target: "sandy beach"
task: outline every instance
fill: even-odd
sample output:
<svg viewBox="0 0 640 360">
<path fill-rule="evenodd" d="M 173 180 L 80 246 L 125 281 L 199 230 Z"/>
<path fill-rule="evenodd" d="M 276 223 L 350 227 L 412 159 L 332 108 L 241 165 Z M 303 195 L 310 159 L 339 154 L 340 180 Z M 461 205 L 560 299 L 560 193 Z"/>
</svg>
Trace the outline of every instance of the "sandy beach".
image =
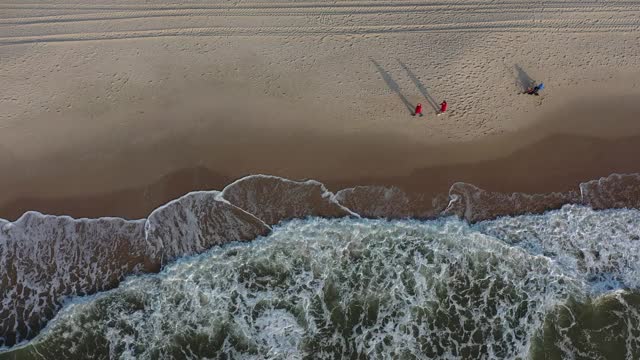
<svg viewBox="0 0 640 360">
<path fill-rule="evenodd" d="M 640 0 L 587 1 L 466 0 L 246 1 L 0 0 L 0 359 L 39 358 L 337 358 L 639 358 L 640 265 Z M 538 96 L 523 93 L 533 81 L 547 85 Z M 438 105 L 446 99 L 449 111 L 437 116 Z M 417 103 L 423 104 L 424 117 L 412 114 Z"/>
<path fill-rule="evenodd" d="M 580 182 L 615 173 L 640 172 L 640 116 L 640 3 L 636 1 L 597 2 L 551 1 L 538 4 L 524 1 L 451 1 L 441 2 L 371 1 L 301 2 L 107 2 L 0 3 L 0 169 L 0 218 L 15 219 L 28 210 L 82 217 L 114 216 L 141 218 L 160 205 L 191 190 L 220 189 L 235 179 L 249 174 L 271 174 L 294 179 L 318 179 L 334 191 L 357 185 L 394 185 L 410 191 L 432 194 L 446 193 L 452 183 L 463 180 L 491 191 L 551 192 L 575 189 Z M 544 81 L 546 87 L 539 97 L 521 94 L 529 80 Z M 410 110 L 420 101 L 425 107 L 425 117 L 413 117 Z M 436 106 L 447 99 L 450 111 L 436 117 Z"/>
</svg>

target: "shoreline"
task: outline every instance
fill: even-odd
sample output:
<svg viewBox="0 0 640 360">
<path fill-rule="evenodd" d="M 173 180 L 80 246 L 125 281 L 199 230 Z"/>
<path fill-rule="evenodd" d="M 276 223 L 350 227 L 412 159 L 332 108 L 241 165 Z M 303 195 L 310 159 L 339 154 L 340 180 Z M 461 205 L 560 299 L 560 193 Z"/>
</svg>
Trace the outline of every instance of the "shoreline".
<svg viewBox="0 0 640 360">
<path fill-rule="evenodd" d="M 368 144 L 343 142 L 325 145 L 309 142 L 307 153 L 297 157 L 284 155 L 297 147 L 299 142 L 282 143 L 267 149 L 271 153 L 281 153 L 280 157 L 258 168 L 256 172 L 294 180 L 314 179 L 323 183 L 332 192 L 359 186 L 381 186 L 398 188 L 412 196 L 428 200 L 446 195 L 454 183 L 461 182 L 472 184 L 489 192 L 540 194 L 558 192 L 577 191 L 581 183 L 618 173 L 640 173 L 640 162 L 631 155 L 640 153 L 640 135 L 604 138 L 594 136 L 558 134 L 548 136 L 499 158 L 462 163 L 452 160 L 446 164 L 414 168 L 406 173 L 396 171 L 398 158 L 416 156 L 421 153 L 428 154 L 433 158 L 454 159 L 465 153 L 473 154 L 490 153 L 496 147 L 513 145 L 521 135 L 530 139 L 538 136 L 535 129 L 469 144 L 449 144 L 437 146 L 408 145 L 404 148 L 397 142 L 390 141 L 388 146 L 376 146 L 375 139 Z M 118 166 L 133 168 L 134 164 L 126 164 L 127 157 L 123 155 L 117 167 L 106 166 L 103 170 L 114 174 L 122 181 L 111 185 L 125 188 L 114 189 L 99 185 L 95 192 L 64 195 L 55 186 L 47 187 L 48 178 L 39 176 L 12 188 L 10 193 L 37 194 L 29 196 L 4 197 L 0 203 L 0 218 L 15 220 L 28 210 L 55 215 L 66 215 L 76 218 L 119 217 L 127 219 L 143 219 L 154 209 L 189 192 L 203 190 L 220 190 L 237 179 L 254 174 L 233 166 L 233 161 L 227 162 L 227 168 L 217 172 L 204 165 L 175 169 L 141 186 L 126 186 L 130 180 L 139 181 L 140 173 L 129 174 Z M 52 174 L 57 183 L 74 184 L 91 183 L 91 174 L 79 174 L 57 163 L 57 172 Z M 389 164 L 389 175 L 362 175 L 377 164 L 383 169 Z M 341 160 L 335 162 L 325 161 L 320 170 L 310 171 L 309 163 L 318 163 L 321 158 Z M 164 167 L 176 165 L 156 160 L 155 165 Z M 309 152 L 315 152 L 317 156 L 305 159 Z"/>
<path fill-rule="evenodd" d="M 119 5 L 99 0 L 92 5 L 75 4 L 60 8 L 48 0 L 38 7 L 10 7 L 0 17 L 2 78 L 7 81 L 0 94 L 0 218 L 14 219 L 29 210 L 80 217 L 118 216 L 141 219 L 155 208 L 190 191 L 220 189 L 237 178 L 254 174 L 270 174 L 291 179 L 317 179 L 334 192 L 349 187 L 367 185 L 396 186 L 426 201 L 447 194 L 455 182 L 466 182 L 490 191 L 538 193 L 576 190 L 579 183 L 614 173 L 640 173 L 640 161 L 633 160 L 640 134 L 640 48 L 634 46 L 640 33 L 634 20 L 640 10 L 628 4 L 591 3 L 579 8 L 562 3 L 541 12 L 523 1 L 474 4 L 479 11 L 468 12 L 469 3 L 457 1 L 406 8 L 406 4 L 353 3 L 347 8 L 326 3 L 321 7 L 294 2 L 277 5 L 242 3 L 242 11 L 225 9 L 229 4 L 213 2 L 207 10 L 183 4 L 177 13 L 170 1 L 137 5 L 123 18 Z M 547 84 L 540 96 L 523 95 L 523 90 L 534 80 Z M 445 99 L 450 106 L 446 115 L 434 116 L 438 104 Z M 424 104 L 425 118 L 410 116 L 417 102 Z M 87 17 L 75 13 L 103 9 Z M 10 39 L 31 39 L 21 45 Z"/>
<path fill-rule="evenodd" d="M 381 187 L 398 190 L 429 207 L 435 201 L 448 203 L 451 199 L 447 199 L 454 185 L 461 183 L 476 187 L 481 191 L 504 195 L 520 194 L 526 196 L 579 192 L 582 184 L 608 178 L 617 174 L 640 175 L 640 166 L 635 160 L 618 156 L 632 150 L 640 152 L 640 137 L 630 137 L 609 142 L 592 138 L 568 138 L 573 141 L 573 152 L 584 151 L 573 169 L 565 169 L 565 157 L 543 158 L 531 168 L 522 161 L 539 153 L 540 149 L 550 149 L 549 142 L 567 143 L 567 137 L 554 137 L 517 152 L 511 156 L 501 159 L 460 166 L 452 165 L 432 168 L 418 169 L 410 175 L 384 178 L 367 178 L 327 180 L 323 179 L 290 179 L 294 181 L 316 180 L 325 185 L 334 194 L 356 188 Z M 154 210 L 191 192 L 223 190 L 226 186 L 251 176 L 264 176 L 289 179 L 279 174 L 249 174 L 235 179 L 212 172 L 205 168 L 194 168 L 174 172 L 147 186 L 94 195 L 55 199 L 39 198 L 23 198 L 0 206 L 0 219 L 15 221 L 28 211 L 35 211 L 46 215 L 67 216 L 78 219 L 117 218 L 128 220 L 144 219 Z M 399 217 L 433 218 L 440 215 L 407 214 Z M 600 146 L 593 147 L 589 153 L 589 145 L 610 143 L 604 155 Z M 597 160 L 597 166 L 583 168 L 579 165 L 593 160 Z M 539 166 L 548 166 L 546 172 L 539 172 Z M 519 215 L 518 211 L 503 215 Z M 619 161 L 611 162 L 613 156 Z M 515 164 L 521 164 L 517 167 L 508 167 Z M 628 199 L 635 202 L 639 199 Z M 510 170 L 510 174 L 503 173 Z"/>
<path fill-rule="evenodd" d="M 469 228 L 485 226 L 477 222 L 511 215 L 538 214 L 557 209 L 574 224 L 563 230 L 593 238 L 570 251 L 590 268 L 592 255 L 606 262 L 593 275 L 611 267 L 610 251 L 597 250 L 614 231 L 635 242 L 640 205 L 640 52 L 639 6 L 630 2 L 553 3 L 535 6 L 525 0 L 487 1 L 446 0 L 440 3 L 374 2 L 324 3 L 301 1 L 180 2 L 164 0 L 136 4 L 97 0 L 91 3 L 43 1 L 36 5 L 0 5 L 0 157 L 0 252 L 1 282 L 0 349 L 35 338 L 72 297 L 90 295 L 116 288 L 130 275 L 160 272 L 167 264 L 233 241 L 250 241 L 273 232 L 276 225 L 290 219 L 327 218 L 437 219 Z M 556 245 L 559 226 L 550 213 L 539 217 Z M 534 81 L 547 85 L 538 97 L 522 93 Z M 638 208 L 610 212 L 617 222 L 607 222 L 608 213 L 596 209 Z M 513 230 L 522 233 L 521 219 L 504 218 L 500 222 L 516 221 Z M 435 114 L 442 100 L 450 107 L 442 117 Z M 424 117 L 412 116 L 417 103 L 423 103 Z M 592 233 L 605 220 L 601 233 Z"/>
<path fill-rule="evenodd" d="M 0 219 L 0 240 L 5 246 L 4 266 L 9 270 L 3 280 L 11 287 L 23 285 L 27 291 L 6 294 L 4 302 L 15 305 L 0 312 L 4 321 L 0 323 L 0 328 L 6 335 L 1 344 L 11 345 L 37 335 L 44 324 L 56 314 L 68 296 L 87 295 L 117 287 L 125 277 L 132 274 L 157 273 L 166 265 L 181 257 L 198 254 L 231 241 L 249 241 L 272 232 L 273 226 L 287 220 L 312 217 L 333 218 L 347 217 L 400 219 L 417 217 L 415 211 L 422 211 L 426 218 L 456 215 L 463 221 L 473 223 L 506 215 L 537 213 L 560 208 L 565 204 L 579 204 L 593 209 L 629 207 L 640 208 L 640 174 L 630 175 L 615 175 L 581 184 L 579 193 L 573 191 L 545 195 L 505 194 L 488 192 L 469 184 L 457 183 L 452 185 L 447 199 L 440 201 L 424 201 L 394 188 L 362 187 L 330 193 L 323 183 L 311 180 L 300 182 L 267 175 L 249 176 L 230 183 L 221 191 L 195 191 L 168 202 L 153 210 L 145 219 L 129 220 L 114 217 L 94 219 L 49 215 L 29 211 L 13 223 Z M 24 316 L 12 318 L 9 314 L 17 313 L 20 304 L 39 304 Z M 46 271 L 51 264 L 65 271 Z M 52 288 L 44 292 L 37 290 L 43 284 Z M 40 326 L 36 328 L 27 325 L 38 321 Z M 59 281 L 60 275 L 74 282 Z M 36 277 L 38 281 L 24 281 Z"/>
</svg>

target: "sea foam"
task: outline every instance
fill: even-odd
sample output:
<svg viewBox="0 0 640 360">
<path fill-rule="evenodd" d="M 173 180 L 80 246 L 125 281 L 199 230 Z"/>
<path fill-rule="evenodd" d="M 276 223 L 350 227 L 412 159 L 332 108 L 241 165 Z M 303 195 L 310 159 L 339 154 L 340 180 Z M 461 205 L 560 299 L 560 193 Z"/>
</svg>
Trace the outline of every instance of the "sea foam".
<svg viewBox="0 0 640 360">
<path fill-rule="evenodd" d="M 0 265 L 3 269 L 0 296 L 3 305 L 0 318 L 1 344 L 8 346 L 35 336 L 56 313 L 69 296 L 86 295 L 115 288 L 126 275 L 159 271 L 161 267 L 180 257 L 204 252 L 212 247 L 235 241 L 247 241 L 268 233 L 273 225 L 285 220 L 308 217 L 420 218 L 425 219 L 454 215 L 473 223 L 502 216 L 542 212 L 559 208 L 567 203 L 587 205 L 597 209 L 627 207 L 640 207 L 640 176 L 614 174 L 608 177 L 581 184 L 579 189 L 562 193 L 546 194 L 504 194 L 485 191 L 470 184 L 458 183 L 452 186 L 448 196 L 427 197 L 394 188 L 375 186 L 361 186 L 342 190 L 335 194 L 317 181 L 294 181 L 271 176 L 255 175 L 243 178 L 227 186 L 222 192 L 212 191 L 190 193 L 155 210 L 146 219 L 133 221 L 115 218 L 81 219 L 28 212 L 15 222 L 0 220 Z M 608 280 L 612 285 L 622 277 L 627 284 L 633 276 L 627 273 Z M 590 259 L 592 252 L 581 250 L 584 257 Z"/>
</svg>

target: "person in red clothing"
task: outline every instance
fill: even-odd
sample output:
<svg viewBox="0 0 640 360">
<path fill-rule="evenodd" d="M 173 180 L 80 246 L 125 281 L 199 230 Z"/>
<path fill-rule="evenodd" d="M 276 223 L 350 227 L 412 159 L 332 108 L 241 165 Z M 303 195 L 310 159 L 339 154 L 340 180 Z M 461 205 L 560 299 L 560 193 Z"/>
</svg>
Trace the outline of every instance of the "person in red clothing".
<svg viewBox="0 0 640 360">
<path fill-rule="evenodd" d="M 422 110 L 422 106 L 421 103 L 418 103 L 416 106 L 414 113 L 414 117 L 416 115 L 423 116 Z"/>
<path fill-rule="evenodd" d="M 447 109 L 448 105 L 446 101 L 447 100 L 443 101 L 440 105 L 440 114 L 445 113 Z"/>
</svg>

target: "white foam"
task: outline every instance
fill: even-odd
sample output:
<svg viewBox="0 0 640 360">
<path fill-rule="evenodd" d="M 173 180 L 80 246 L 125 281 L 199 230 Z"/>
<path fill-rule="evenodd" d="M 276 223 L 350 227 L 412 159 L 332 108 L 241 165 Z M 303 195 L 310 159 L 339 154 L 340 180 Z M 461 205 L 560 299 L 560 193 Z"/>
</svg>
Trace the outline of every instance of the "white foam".
<svg viewBox="0 0 640 360">
<path fill-rule="evenodd" d="M 432 350 L 444 358 L 460 356 L 464 350 L 487 346 L 486 357 L 494 359 L 527 355 L 531 339 L 517 334 L 531 334 L 541 326 L 546 311 L 579 290 L 547 257 L 531 255 L 517 247 L 511 247 L 496 239 L 474 231 L 462 222 L 452 219 L 429 222 L 344 219 L 336 220 L 312 219 L 292 221 L 275 228 L 271 235 L 248 244 L 230 244 L 195 257 L 179 260 L 157 275 L 134 278 L 123 283 L 119 289 L 66 308 L 38 340 L 46 343 L 50 339 L 70 348 L 96 336 L 106 338 L 110 349 L 120 349 L 123 358 L 146 358 L 169 356 L 172 347 L 178 346 L 188 356 L 213 356 L 204 349 L 196 349 L 197 338 L 224 338 L 221 350 L 236 358 L 302 358 L 311 351 L 318 357 L 346 357 L 354 351 L 373 357 L 398 355 L 400 351 L 423 358 Z M 514 328 L 505 328 L 500 337 L 494 337 L 486 324 L 514 323 Z M 480 342 L 459 328 L 458 320 L 470 323 L 465 325 L 484 334 Z M 83 323 L 87 312 L 94 314 L 98 321 L 90 327 Z M 143 308 L 128 303 L 131 296 L 143 298 Z M 437 321 L 440 311 L 450 317 L 452 323 L 442 324 Z M 523 319 L 514 318 L 522 305 L 528 309 Z M 334 323 L 340 319 L 350 319 L 348 326 Z M 438 343 L 445 341 L 443 351 L 437 351 Z M 175 340 L 184 338 L 189 347 Z M 513 294 L 503 297 L 501 291 Z"/>
<path fill-rule="evenodd" d="M 200 191 L 189 193 L 158 208 L 151 213 L 145 224 L 145 237 L 148 243 L 151 244 L 152 257 L 161 257 L 163 263 L 176 259 L 182 256 L 200 253 L 209 249 L 213 246 L 236 240 L 250 240 L 268 231 L 270 227 L 250 213 L 237 207 L 220 197 L 220 191 Z"/>
<path fill-rule="evenodd" d="M 532 215 L 502 218 L 477 224 L 475 228 L 483 232 L 499 238 L 509 244 L 523 248 L 532 254 L 543 255 L 550 258 L 568 275 L 589 285 L 592 292 L 596 294 L 620 288 L 640 289 L 640 211 L 627 209 L 596 211 L 584 206 L 566 205 L 561 210 L 549 212 L 543 215 Z"/>
<path fill-rule="evenodd" d="M 313 180 L 295 181 L 269 175 L 253 175 L 238 180 L 224 188 L 223 192 L 211 191 L 194 192 L 173 200 L 153 211 L 147 220 L 131 221 L 114 217 L 95 219 L 76 219 L 66 216 L 51 216 L 29 211 L 14 223 L 0 218 L 0 265 L 8 269 L 14 266 L 9 259 L 19 259 L 16 278 L 23 291 L 14 286 L 3 293 L 3 308 L 7 309 L 14 305 L 28 310 L 22 313 L 12 312 L 18 319 L 15 324 L 23 323 L 31 316 L 40 317 L 48 305 L 61 303 L 66 295 L 80 294 L 108 288 L 106 283 L 140 269 L 143 259 L 159 259 L 164 262 L 183 256 L 202 252 L 214 246 L 235 240 L 248 240 L 269 230 L 270 226 L 250 212 L 231 203 L 223 196 L 225 191 L 235 184 L 248 179 L 271 179 L 287 184 L 319 187 L 322 197 L 354 217 L 360 216 L 340 203 L 341 195 L 353 188 L 333 194 L 323 184 Z M 566 206 L 562 210 L 538 216 L 509 217 L 482 224 L 474 228 L 501 239 L 507 243 L 523 248 L 530 254 L 548 257 L 568 277 L 575 278 L 588 285 L 591 293 L 598 294 L 620 288 L 638 289 L 640 285 L 640 247 L 638 240 L 640 219 L 636 210 L 596 212 L 584 207 Z M 133 264 L 110 258 L 123 249 L 123 242 L 113 241 L 114 236 L 126 239 L 134 250 L 133 254 L 140 257 L 140 263 Z M 122 225 L 145 226 L 145 235 L 134 239 L 114 228 Z M 395 188 L 380 188 L 382 198 L 403 199 Z M 79 235 L 77 227 L 89 224 L 97 226 L 89 234 Z M 457 194 L 451 194 L 449 209 L 461 200 Z M 614 174 L 609 177 L 598 180 L 598 185 L 608 179 L 618 180 L 624 175 Z M 358 252 L 359 244 L 352 243 L 349 251 Z M 583 183 L 581 197 L 590 196 Z M 39 319 L 44 322 L 48 319 L 43 316 Z"/>
<path fill-rule="evenodd" d="M 397 187 L 369 186 L 358 186 L 352 188 L 342 189 L 335 194 L 334 199 L 339 203 L 343 203 L 348 200 L 355 193 L 359 191 L 367 192 L 368 195 L 362 204 L 356 202 L 355 207 L 361 207 L 366 210 L 366 215 L 370 217 L 384 217 L 399 214 L 408 214 L 409 208 L 410 200 L 406 193 Z M 359 199 L 352 199 L 356 201 Z"/>
<path fill-rule="evenodd" d="M 121 277 L 137 271 L 142 267 L 145 248 L 144 238 L 142 232 L 144 220 L 131 221 L 115 218 L 87 219 L 75 219 L 65 216 L 44 215 L 37 212 L 28 212 L 12 223 L 4 221 L 0 225 L 0 269 L 3 269 L 3 280 L 8 286 L 2 291 L 1 310 L 4 319 L 0 326 L 5 334 L 17 332 L 17 341 L 40 330 L 29 325 L 43 323 L 49 320 L 47 314 L 58 309 L 65 296 L 70 296 L 108 289 L 116 285 Z"/>
<path fill-rule="evenodd" d="M 637 208 L 640 204 L 640 174 L 636 173 L 626 174 L 614 173 L 608 176 L 582 183 L 579 185 L 582 203 L 596 209 L 619 208 Z"/>
<path fill-rule="evenodd" d="M 334 193 L 330 192 L 323 183 L 313 180 L 297 181 L 275 176 L 258 174 L 244 177 L 226 186 L 221 192 L 222 196 L 236 205 L 242 207 L 256 216 L 265 219 L 270 223 L 274 224 L 280 221 L 310 216 L 333 216 L 337 215 L 359 217 L 359 215 L 341 204 Z M 255 184 L 261 180 L 268 180 L 262 183 L 267 185 L 268 190 L 266 194 L 261 187 Z M 315 194 L 315 190 L 319 190 L 319 197 Z M 234 199 L 234 193 L 241 196 Z"/>
</svg>

